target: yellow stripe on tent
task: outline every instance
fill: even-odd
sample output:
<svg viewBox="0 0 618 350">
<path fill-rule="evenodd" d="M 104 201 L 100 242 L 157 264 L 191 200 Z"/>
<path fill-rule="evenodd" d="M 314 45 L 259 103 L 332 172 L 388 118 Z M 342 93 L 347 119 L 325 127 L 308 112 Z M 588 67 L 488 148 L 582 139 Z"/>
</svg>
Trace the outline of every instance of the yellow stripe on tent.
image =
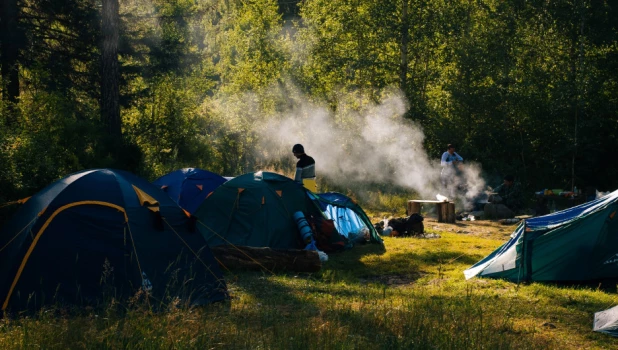
<svg viewBox="0 0 618 350">
<path fill-rule="evenodd" d="M 149 195 L 145 192 L 134 185 L 132 185 L 133 188 L 137 195 L 141 205 L 147 204 L 151 206 L 158 206 L 159 202 L 151 196 Z"/>
<path fill-rule="evenodd" d="M 42 234 L 51 223 L 52 220 L 61 212 L 69 208 L 81 205 L 99 205 L 114 208 L 124 213 L 125 222 L 128 222 L 128 217 L 124 208 L 115 204 L 99 201 L 81 201 L 68 204 L 57 209 L 46 221 L 34 238 L 28 250 L 25 255 L 17 272 L 2 307 L 2 310 L 6 310 L 13 291 L 21 275 L 30 256 Z"/>
</svg>

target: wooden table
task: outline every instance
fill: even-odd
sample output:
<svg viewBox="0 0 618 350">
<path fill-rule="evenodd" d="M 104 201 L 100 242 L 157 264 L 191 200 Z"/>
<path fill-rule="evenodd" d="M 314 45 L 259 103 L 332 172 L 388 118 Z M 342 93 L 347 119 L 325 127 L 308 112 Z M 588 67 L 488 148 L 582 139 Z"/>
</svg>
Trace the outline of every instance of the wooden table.
<svg viewBox="0 0 618 350">
<path fill-rule="evenodd" d="M 410 214 L 416 213 L 420 214 L 422 204 L 434 204 L 436 207 L 436 211 L 438 215 L 438 222 L 455 223 L 455 209 L 454 202 L 447 201 L 429 200 L 409 200 L 407 203 L 407 215 L 412 215 Z"/>
</svg>

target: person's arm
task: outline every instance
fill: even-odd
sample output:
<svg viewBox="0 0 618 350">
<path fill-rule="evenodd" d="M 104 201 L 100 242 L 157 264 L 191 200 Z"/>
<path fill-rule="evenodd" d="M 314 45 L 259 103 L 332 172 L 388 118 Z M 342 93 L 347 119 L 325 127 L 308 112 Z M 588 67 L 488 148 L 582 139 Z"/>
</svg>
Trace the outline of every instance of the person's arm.
<svg viewBox="0 0 618 350">
<path fill-rule="evenodd" d="M 493 189 L 493 192 L 501 196 L 503 195 L 499 192 L 503 192 L 504 186 L 504 184 L 501 184 L 499 185 Z"/>
<path fill-rule="evenodd" d="M 454 155 L 456 156 L 457 161 L 461 162 L 462 160 L 463 162 L 463 159 L 460 155 L 455 152 L 454 151 Z"/>
<path fill-rule="evenodd" d="M 301 183 L 302 183 L 302 171 L 303 169 L 297 166 L 296 169 L 294 180 L 295 181 Z"/>
</svg>

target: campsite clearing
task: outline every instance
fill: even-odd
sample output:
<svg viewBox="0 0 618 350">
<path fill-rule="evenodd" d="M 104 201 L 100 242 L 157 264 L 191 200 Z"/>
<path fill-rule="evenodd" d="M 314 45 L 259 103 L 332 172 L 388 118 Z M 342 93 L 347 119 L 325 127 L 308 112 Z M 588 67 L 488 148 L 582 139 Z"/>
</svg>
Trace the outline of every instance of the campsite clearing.
<svg viewBox="0 0 618 350">
<path fill-rule="evenodd" d="M 150 314 L 142 304 L 132 305 L 123 313 L 112 307 L 99 310 L 81 310 L 78 315 L 55 312 L 41 312 L 38 317 L 3 320 L 0 326 L 0 347 L 9 349 L 39 346 L 47 348 L 172 348 L 191 348 L 348 349 L 365 347 L 375 349 L 441 348 L 464 349 L 604 349 L 617 347 L 615 338 L 592 331 L 593 314 L 617 303 L 616 285 L 575 286 L 535 283 L 519 285 L 501 280 L 475 278 L 465 282 L 463 271 L 507 240 L 514 227 L 487 221 L 461 222 L 445 224 L 426 218 L 426 231 L 442 235 L 440 239 L 398 238 L 385 237 L 384 248 L 376 244 L 366 244 L 340 254 L 332 254 L 320 272 L 312 274 L 268 274 L 256 272 L 227 273 L 228 286 L 233 298 L 230 303 L 189 310 L 170 307 L 168 311 Z"/>
</svg>

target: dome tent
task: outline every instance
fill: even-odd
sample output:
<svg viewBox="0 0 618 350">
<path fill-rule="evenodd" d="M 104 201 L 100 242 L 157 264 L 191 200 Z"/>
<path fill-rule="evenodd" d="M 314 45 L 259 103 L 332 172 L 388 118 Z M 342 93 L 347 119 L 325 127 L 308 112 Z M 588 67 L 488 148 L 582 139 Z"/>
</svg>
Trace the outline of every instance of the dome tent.
<svg viewBox="0 0 618 350">
<path fill-rule="evenodd" d="M 51 184 L 29 199 L 0 233 L 0 302 L 3 310 L 19 310 L 54 303 L 97 303 L 105 290 L 117 298 L 132 296 L 141 289 L 160 299 L 167 295 L 180 298 L 190 304 L 202 304 L 227 298 L 226 286 L 218 267 L 202 236 L 188 226 L 186 214 L 166 194 L 147 181 L 127 172 L 107 169 L 97 169 L 77 172 Z"/>
<path fill-rule="evenodd" d="M 303 249 L 305 245 L 300 237 L 297 225 L 293 217 L 294 213 L 301 211 L 307 216 L 323 217 L 323 213 L 302 185 L 285 176 L 274 173 L 260 172 L 244 174 L 226 182 L 215 190 L 202 204 L 194 214 L 202 224 L 198 226 L 206 239 L 211 246 L 230 244 L 254 247 L 267 247 L 279 249 Z M 332 242 L 342 242 L 343 238 L 335 231 L 330 238 Z"/>
<path fill-rule="evenodd" d="M 184 168 L 172 172 L 162 176 L 153 182 L 164 191 L 181 207 L 190 213 L 194 213 L 195 211 L 207 196 L 211 194 L 214 190 L 226 181 L 225 178 L 217 174 L 198 168 Z"/>
</svg>

